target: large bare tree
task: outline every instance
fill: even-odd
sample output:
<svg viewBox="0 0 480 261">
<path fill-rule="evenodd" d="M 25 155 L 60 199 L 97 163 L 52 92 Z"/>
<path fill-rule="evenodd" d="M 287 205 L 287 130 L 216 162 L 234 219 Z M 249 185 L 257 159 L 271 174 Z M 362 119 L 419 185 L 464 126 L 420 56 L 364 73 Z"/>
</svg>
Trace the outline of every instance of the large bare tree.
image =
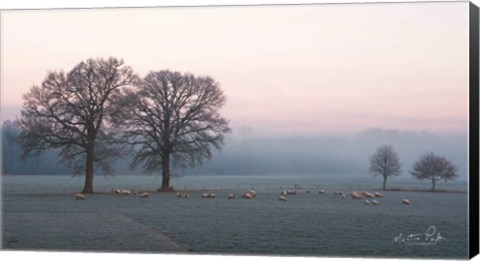
<svg viewBox="0 0 480 261">
<path fill-rule="evenodd" d="M 382 189 L 385 190 L 386 186 L 387 178 L 397 176 L 401 174 L 402 167 L 397 154 L 394 150 L 392 146 L 388 145 L 384 145 L 377 148 L 377 149 L 374 155 L 370 157 L 370 166 L 369 171 L 374 177 L 379 176 L 383 176 L 383 185 Z"/>
<path fill-rule="evenodd" d="M 449 180 L 452 180 L 457 177 L 458 167 L 453 164 L 448 160 L 444 157 L 431 152 L 420 157 L 418 161 L 415 162 L 410 173 L 411 175 L 420 180 L 428 179 L 432 181 L 432 191 L 435 191 L 436 182 L 442 180 L 446 182 Z"/>
<path fill-rule="evenodd" d="M 138 77 L 133 73 L 132 69 L 121 60 L 112 57 L 107 59 L 89 59 L 78 64 L 68 73 L 61 71 L 50 72 L 40 86 L 33 86 L 28 93 L 23 96 L 24 103 L 20 119 L 16 122 L 22 129 L 19 139 L 23 147 L 23 156 L 37 155 L 49 148 L 58 149 L 61 162 L 72 167 L 77 172 L 85 171 L 85 184 L 82 193 L 94 193 L 93 182 L 94 169 L 100 168 L 107 173 L 111 171 L 111 163 L 116 157 L 120 156 L 118 147 L 111 145 L 114 138 L 114 129 L 109 128 L 109 117 L 120 109 L 120 105 L 114 100 L 122 98 L 122 89 L 138 82 Z"/>
<path fill-rule="evenodd" d="M 156 71 L 148 74 L 136 92 L 130 93 L 136 98 L 128 100 L 131 102 L 129 107 L 123 107 L 122 113 L 116 115 L 118 129 L 124 129 L 125 140 L 132 146 L 134 153 L 133 166 L 142 165 L 145 171 L 152 173 L 161 170 L 162 178 L 162 184 L 159 191 L 170 191 L 171 165 L 178 168 L 193 167 L 212 157 L 212 148 L 221 149 L 226 134 L 230 132 L 227 120 L 220 115 L 219 111 L 223 106 L 226 100 L 218 82 L 210 77 L 199 77 L 192 74 L 168 71 Z"/>
</svg>

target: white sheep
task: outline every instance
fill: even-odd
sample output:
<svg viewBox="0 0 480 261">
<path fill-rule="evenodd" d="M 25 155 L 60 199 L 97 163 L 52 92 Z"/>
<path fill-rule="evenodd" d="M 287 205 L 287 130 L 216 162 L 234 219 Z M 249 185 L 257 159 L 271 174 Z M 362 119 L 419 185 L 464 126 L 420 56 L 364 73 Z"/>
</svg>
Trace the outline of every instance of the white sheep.
<svg viewBox="0 0 480 261">
<path fill-rule="evenodd" d="M 186 192 L 177 192 L 176 195 L 178 198 L 183 198 L 181 197 L 185 198 L 188 198 L 189 196 L 190 195 Z"/>
<path fill-rule="evenodd" d="M 246 199 L 251 199 L 256 198 L 249 192 L 245 193 L 241 196 L 241 198 Z"/>
<path fill-rule="evenodd" d="M 410 204 L 410 200 L 406 198 L 402 200 L 402 203 L 406 205 L 409 205 Z"/>
<path fill-rule="evenodd" d="M 75 199 L 78 200 L 85 200 L 86 199 L 84 195 L 80 193 L 76 193 L 75 195 Z"/>
<path fill-rule="evenodd" d="M 202 196 L 202 198 L 215 198 L 216 196 L 216 194 L 214 193 L 203 193 Z"/>
<path fill-rule="evenodd" d="M 362 197 L 360 193 L 355 191 L 352 191 L 351 194 L 352 199 L 361 199 Z"/>
<path fill-rule="evenodd" d="M 287 194 L 290 195 L 296 195 L 296 191 L 294 190 L 286 190 Z"/>
<path fill-rule="evenodd" d="M 281 202 L 286 202 L 287 200 L 287 198 L 286 197 L 281 195 L 280 197 L 279 195 L 278 201 Z"/>
<path fill-rule="evenodd" d="M 120 191 L 122 195 L 132 195 L 132 191 L 128 190 L 122 190 Z"/>
</svg>

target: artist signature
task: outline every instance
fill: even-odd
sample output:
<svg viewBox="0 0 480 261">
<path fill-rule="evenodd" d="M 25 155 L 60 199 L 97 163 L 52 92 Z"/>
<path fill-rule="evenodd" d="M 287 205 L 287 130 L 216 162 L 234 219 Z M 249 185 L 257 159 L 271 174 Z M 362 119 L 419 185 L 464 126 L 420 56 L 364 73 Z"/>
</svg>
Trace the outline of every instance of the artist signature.
<svg viewBox="0 0 480 261">
<path fill-rule="evenodd" d="M 430 226 L 426 231 L 425 233 L 415 234 L 410 234 L 406 236 L 401 233 L 399 235 L 394 237 L 393 243 L 404 245 L 427 246 L 431 246 L 436 245 L 447 238 L 442 237 L 439 231 L 438 232 L 435 226 Z"/>
</svg>

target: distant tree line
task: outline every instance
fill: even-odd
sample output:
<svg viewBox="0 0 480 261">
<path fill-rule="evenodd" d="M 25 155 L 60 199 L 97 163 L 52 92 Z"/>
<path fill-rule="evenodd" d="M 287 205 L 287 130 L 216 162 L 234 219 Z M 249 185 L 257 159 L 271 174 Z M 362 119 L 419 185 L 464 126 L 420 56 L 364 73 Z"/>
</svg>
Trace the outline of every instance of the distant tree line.
<svg viewBox="0 0 480 261">
<path fill-rule="evenodd" d="M 32 174 L 55 175 L 68 173 L 69 169 L 63 166 L 57 164 L 57 153 L 53 150 L 48 151 L 46 152 L 38 158 L 34 158 L 22 159 L 21 156 L 22 149 L 20 145 L 17 141 L 20 131 L 19 127 L 15 125 L 12 121 L 4 121 L 1 128 L 2 138 L 1 136 L 2 151 L 1 155 L 2 159 L 2 173 L 7 175 L 20 174 Z"/>
<path fill-rule="evenodd" d="M 411 170 L 409 172 L 413 177 L 419 180 L 428 180 L 432 182 L 431 190 L 434 191 L 436 188 L 436 183 L 442 180 L 446 182 L 454 179 L 458 177 L 458 167 L 444 157 L 433 152 L 429 152 L 420 157 L 413 165 Z M 382 189 L 386 191 L 386 183 L 388 178 L 398 176 L 401 174 L 402 169 L 402 165 L 397 154 L 391 145 L 384 145 L 377 148 L 377 149 L 373 156 L 370 157 L 370 165 L 369 172 L 375 177 L 380 175 L 383 179 L 383 185 Z"/>
<path fill-rule="evenodd" d="M 10 120 L 7 120 L 2 123 L 0 132 L 2 133 L 1 138 L 2 147 L 1 148 L 2 166 L 1 170 L 3 175 L 70 175 L 75 173 L 72 169 L 60 163 L 59 151 L 55 149 L 47 149 L 41 154 L 36 157 L 32 157 L 22 158 L 22 149 L 21 145 L 18 141 L 18 137 L 22 130 Z M 141 172 L 130 169 L 128 163 L 131 159 L 131 156 L 127 155 L 122 160 L 114 163 L 114 168 L 116 173 L 127 174 L 141 174 Z M 84 173 L 76 173 L 80 175 Z"/>
</svg>

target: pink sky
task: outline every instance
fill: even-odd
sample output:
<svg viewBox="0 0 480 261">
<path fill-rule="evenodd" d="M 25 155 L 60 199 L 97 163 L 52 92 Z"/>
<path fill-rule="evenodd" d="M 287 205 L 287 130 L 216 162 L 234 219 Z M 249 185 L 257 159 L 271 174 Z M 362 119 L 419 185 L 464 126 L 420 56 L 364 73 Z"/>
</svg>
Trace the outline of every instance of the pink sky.
<svg viewBox="0 0 480 261">
<path fill-rule="evenodd" d="M 366 128 L 375 127 L 443 132 L 467 132 L 468 124 L 468 2 L 446 2 L 440 3 L 365 4 L 243 7 L 163 8 L 78 10 L 9 11 L 2 13 L 1 64 L 2 68 L 1 89 L 2 119 L 13 119 L 19 113 L 23 96 L 33 84 L 40 84 L 48 70 L 62 69 L 69 70 L 80 61 L 90 57 L 107 57 L 112 55 L 123 59 L 143 77 L 151 70 L 170 69 L 211 76 L 220 82 L 228 100 L 222 112 L 230 121 L 233 128 L 248 127 L 258 134 L 311 135 L 330 133 L 353 133 Z"/>
</svg>

